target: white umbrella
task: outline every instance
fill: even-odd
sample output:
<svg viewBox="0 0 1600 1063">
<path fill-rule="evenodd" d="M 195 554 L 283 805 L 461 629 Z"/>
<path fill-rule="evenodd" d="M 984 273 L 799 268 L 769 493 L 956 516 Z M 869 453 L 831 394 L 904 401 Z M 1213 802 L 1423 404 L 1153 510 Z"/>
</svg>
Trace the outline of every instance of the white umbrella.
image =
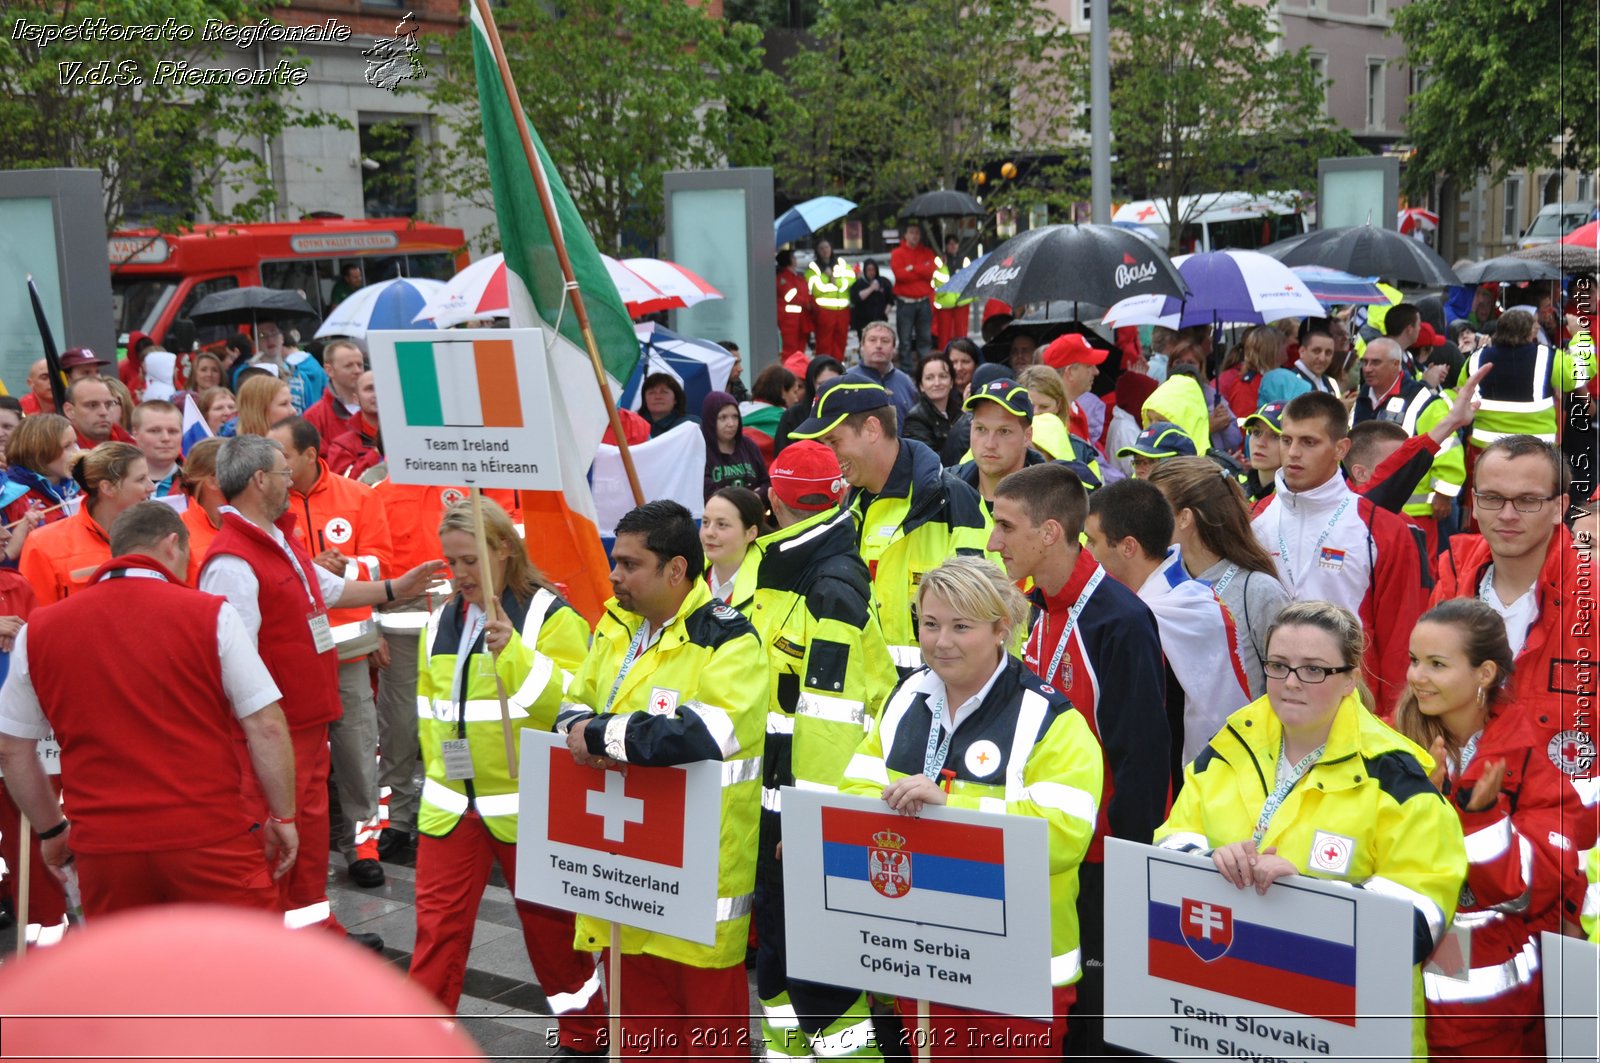
<svg viewBox="0 0 1600 1063">
<path fill-rule="evenodd" d="M 445 287 L 444 282 L 432 279 L 403 277 L 367 285 L 357 290 L 343 300 L 316 331 L 315 337 L 345 336 L 364 339 L 368 331 L 413 328 L 416 314 Z M 420 327 L 430 327 L 425 322 Z"/>
<path fill-rule="evenodd" d="M 450 328 L 468 321 L 509 316 L 509 300 L 503 254 L 496 253 L 474 262 L 444 283 L 415 316 L 414 321 L 419 322 L 431 319 L 438 328 Z"/>
<path fill-rule="evenodd" d="M 622 261 L 622 265 L 639 276 L 666 296 L 681 301 L 681 307 L 691 307 L 706 300 L 721 300 L 723 296 L 721 292 L 692 271 L 676 263 L 652 258 L 630 258 Z M 648 313 L 658 309 L 676 308 L 663 306 L 642 311 Z"/>
</svg>

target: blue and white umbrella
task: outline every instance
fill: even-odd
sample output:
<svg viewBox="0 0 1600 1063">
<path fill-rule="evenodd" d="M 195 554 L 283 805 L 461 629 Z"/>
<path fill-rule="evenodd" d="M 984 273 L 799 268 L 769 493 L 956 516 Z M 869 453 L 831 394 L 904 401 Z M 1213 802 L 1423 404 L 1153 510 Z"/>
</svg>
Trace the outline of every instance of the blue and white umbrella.
<svg viewBox="0 0 1600 1063">
<path fill-rule="evenodd" d="M 425 278 L 397 278 L 365 286 L 357 290 L 338 305 L 315 333 L 316 338 L 344 336 L 362 339 L 372 330 L 423 329 L 435 327 L 432 321 L 415 319 L 426 303 L 444 287 L 444 282 Z"/>
<path fill-rule="evenodd" d="M 1245 323 L 1260 324 L 1292 317 L 1322 317 L 1326 312 L 1301 279 L 1280 262 L 1259 252 L 1227 250 L 1176 257 L 1173 262 L 1191 292 L 1187 299 L 1159 295 L 1133 296 L 1113 304 L 1104 315 L 1106 324 L 1118 326 L 1156 324 L 1177 328 L 1203 324 Z"/>
<path fill-rule="evenodd" d="M 1290 267 L 1292 271 L 1304 282 L 1312 295 L 1325 305 L 1390 305 L 1390 299 L 1380 288 L 1375 277 L 1361 277 L 1344 271 L 1316 265 Z"/>
<path fill-rule="evenodd" d="M 774 239 L 777 246 L 793 242 L 846 215 L 858 205 L 854 202 L 835 196 L 821 196 L 803 202 L 787 211 L 774 222 Z"/>
<path fill-rule="evenodd" d="M 725 389 L 736 357 L 719 345 L 710 341 L 682 336 L 659 325 L 641 324 L 635 327 L 641 350 L 641 356 L 633 372 L 623 384 L 619 407 L 632 410 L 640 409 L 642 399 L 640 392 L 643 380 L 651 374 L 664 371 L 678 379 L 686 392 L 688 414 L 697 415 L 706 396 L 712 391 Z"/>
</svg>

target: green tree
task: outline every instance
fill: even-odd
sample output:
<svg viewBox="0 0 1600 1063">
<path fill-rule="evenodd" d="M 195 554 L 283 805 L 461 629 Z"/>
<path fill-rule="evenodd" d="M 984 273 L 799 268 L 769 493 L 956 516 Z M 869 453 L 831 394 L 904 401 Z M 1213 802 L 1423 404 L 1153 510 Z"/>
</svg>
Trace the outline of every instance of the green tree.
<svg viewBox="0 0 1600 1063">
<path fill-rule="evenodd" d="M 160 60 L 187 61 L 192 69 L 231 67 L 251 54 L 220 43 L 201 43 L 201 31 L 210 18 L 241 26 L 268 16 L 272 7 L 256 0 L 97 0 L 91 4 L 57 0 L 17 0 L 0 11 L 0 162 L 10 168 L 76 167 L 98 169 L 102 175 L 107 229 L 149 222 L 168 229 L 205 214 L 214 220 L 253 220 L 262 217 L 275 198 L 260 151 L 263 137 L 272 138 L 290 127 L 341 124 L 337 117 L 295 106 L 293 76 L 268 85 L 190 84 L 157 68 Z M 87 19 L 104 19 L 104 27 L 165 26 L 169 35 L 158 41 L 43 40 L 43 29 L 76 25 Z M 183 28 L 192 32 L 186 41 L 176 36 Z"/>
<path fill-rule="evenodd" d="M 715 19 L 688 3 L 657 0 L 507 0 L 494 10 L 524 112 L 543 140 L 602 251 L 617 252 L 627 236 L 650 239 L 662 230 L 662 177 L 668 170 L 769 164 L 771 130 L 766 117 L 783 103 L 778 80 L 761 66 L 760 32 L 752 25 Z M 445 135 L 429 150 L 422 170 L 424 190 L 443 191 L 491 210 L 493 203 L 478 128 L 478 89 L 474 77 L 469 32 L 446 42 L 439 62 L 429 62 L 434 83 L 423 91 Z M 494 244 L 492 231 L 478 237 Z"/>
<path fill-rule="evenodd" d="M 1165 201 L 1170 224 L 1169 250 L 1176 251 L 1186 215 L 1178 208 L 1182 197 L 1208 192 L 1307 189 L 1314 184 L 1318 157 L 1360 152 L 1351 138 L 1324 114 L 1324 88 L 1305 51 L 1281 51 L 1266 9 L 1240 0 L 1153 0 L 1116 5 L 1112 18 L 1112 128 L 1117 184 L 1131 197 Z"/>
<path fill-rule="evenodd" d="M 1600 54 L 1600 13 L 1594 4 L 1555 0 L 1416 0 L 1395 12 L 1395 29 L 1407 42 L 1409 63 L 1424 74 L 1424 88 L 1411 98 L 1406 128 L 1417 153 L 1405 172 L 1408 192 L 1425 194 L 1439 177 L 1466 184 L 1485 171 L 1496 180 L 1511 170 L 1559 165 L 1582 171 L 1600 166 Z"/>
<path fill-rule="evenodd" d="M 977 167 L 1017 152 L 1022 145 L 1035 152 L 1059 143 L 1070 126 L 1074 103 L 1088 80 L 1065 57 L 1078 49 L 1060 20 L 1041 0 L 995 0 L 978 6 L 964 0 L 824 0 L 812 30 L 820 47 L 796 54 L 785 67 L 785 80 L 797 103 L 776 148 L 779 183 L 795 198 L 834 193 L 893 210 L 915 193 L 936 187 L 953 188 Z"/>
</svg>

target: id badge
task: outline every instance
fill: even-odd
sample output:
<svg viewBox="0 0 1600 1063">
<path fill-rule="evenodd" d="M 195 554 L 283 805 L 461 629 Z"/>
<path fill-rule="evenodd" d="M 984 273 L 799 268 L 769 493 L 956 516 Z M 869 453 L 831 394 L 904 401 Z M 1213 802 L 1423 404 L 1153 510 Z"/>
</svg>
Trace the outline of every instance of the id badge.
<svg viewBox="0 0 1600 1063">
<path fill-rule="evenodd" d="M 446 772 L 446 778 L 453 781 L 471 780 L 475 776 L 468 739 L 463 738 L 441 741 L 441 750 Z"/>
<path fill-rule="evenodd" d="M 316 652 L 320 654 L 331 651 L 336 647 L 326 613 L 314 613 L 308 619 L 308 624 L 314 641 Z"/>
</svg>

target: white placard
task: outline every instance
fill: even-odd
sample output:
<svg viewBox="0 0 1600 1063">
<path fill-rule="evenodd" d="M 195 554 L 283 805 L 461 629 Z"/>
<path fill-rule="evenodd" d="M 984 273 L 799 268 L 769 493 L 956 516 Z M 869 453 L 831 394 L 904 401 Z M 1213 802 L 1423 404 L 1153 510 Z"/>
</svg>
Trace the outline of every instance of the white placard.
<svg viewBox="0 0 1600 1063">
<path fill-rule="evenodd" d="M 1049 1020 L 1052 1004 L 1050 971 L 1051 949 L 1047 828 L 1043 819 L 927 806 L 915 820 L 889 811 L 881 799 L 785 788 L 782 793 L 783 867 L 789 976 L 980 1010 Z"/>
<path fill-rule="evenodd" d="M 1588 941 L 1547 932 L 1541 934 L 1546 1039 L 1548 1063 L 1591 1063 L 1600 1057 L 1600 1020 L 1597 1016 L 1597 1003 L 1600 999 L 1600 948 Z"/>
<path fill-rule="evenodd" d="M 628 767 L 626 774 L 575 765 L 563 736 L 526 730 L 521 732 L 520 812 L 518 828 L 516 896 L 523 900 L 705 944 L 716 942 L 722 763 L 707 761 L 680 767 Z"/>
<path fill-rule="evenodd" d="M 1298 875 L 1276 881 L 1264 896 L 1229 884 L 1205 858 L 1107 838 L 1105 870 L 1106 1042 L 1164 1058 L 1411 1059 L 1413 908 L 1402 900 Z"/>
<path fill-rule="evenodd" d="M 60 749 L 53 732 L 48 737 L 37 741 L 36 746 L 36 755 L 45 774 L 50 775 L 61 775 Z M 0 773 L 2 779 L 4 773 Z"/>
<path fill-rule="evenodd" d="M 541 329 L 502 329 L 374 331 L 366 335 L 381 419 L 388 475 L 395 483 L 533 490 L 561 490 L 555 427 Z"/>
</svg>

